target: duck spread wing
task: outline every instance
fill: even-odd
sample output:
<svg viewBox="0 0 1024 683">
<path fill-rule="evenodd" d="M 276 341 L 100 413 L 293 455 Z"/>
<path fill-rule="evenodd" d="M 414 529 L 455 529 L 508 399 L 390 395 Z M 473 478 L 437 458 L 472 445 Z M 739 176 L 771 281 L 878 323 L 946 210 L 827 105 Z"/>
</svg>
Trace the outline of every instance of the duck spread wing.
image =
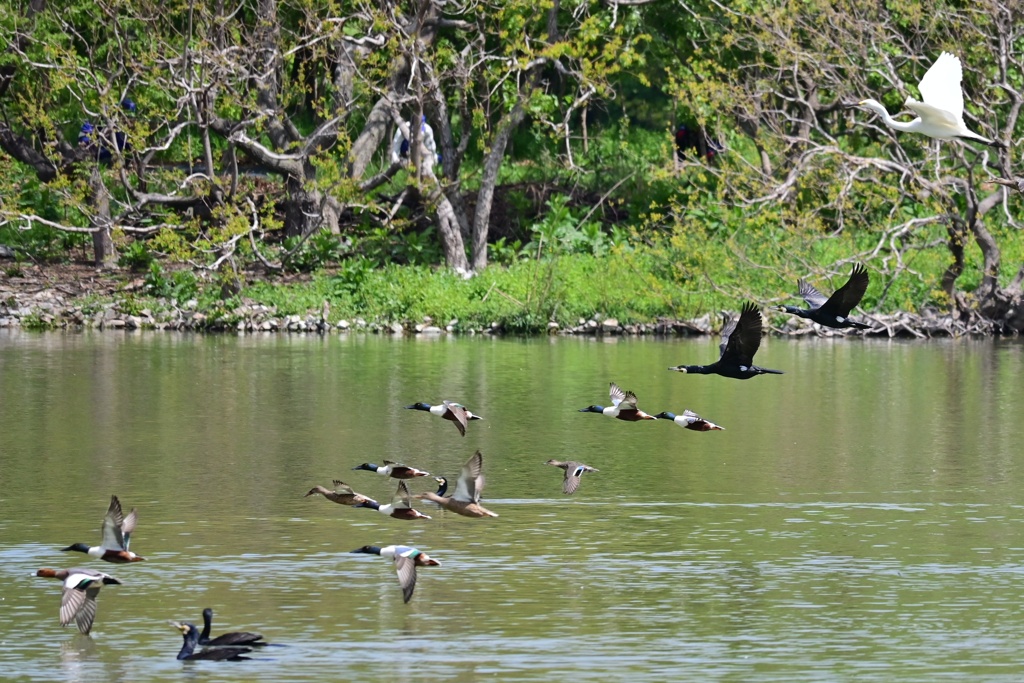
<svg viewBox="0 0 1024 683">
<path fill-rule="evenodd" d="M 121 550 L 126 550 L 122 529 L 124 521 L 120 503 L 116 496 L 112 496 L 110 506 L 104 518 L 102 526 L 102 537 L 101 546 L 106 549 Z"/>
<path fill-rule="evenodd" d="M 65 587 L 62 594 L 60 610 L 60 622 L 61 626 L 66 626 L 74 620 L 88 598 L 86 590 L 73 587 Z"/>
<path fill-rule="evenodd" d="M 97 608 L 97 604 L 96 599 L 99 593 L 99 587 L 90 587 L 84 591 L 85 598 L 80 607 L 74 616 L 75 622 L 78 629 L 82 634 L 88 634 L 91 630 L 95 619 Z"/>
<path fill-rule="evenodd" d="M 138 514 L 136 508 L 132 508 L 131 512 L 125 517 L 121 528 L 124 546 L 125 551 L 129 549 L 130 541 L 130 534 L 134 531 L 138 521 Z"/>
<path fill-rule="evenodd" d="M 334 485 L 335 489 L 334 488 L 335 493 L 346 494 L 354 494 L 354 490 L 348 485 L 342 481 L 338 480 L 333 480 L 332 484 Z"/>
<path fill-rule="evenodd" d="M 394 558 L 394 562 L 400 585 L 402 589 L 404 602 L 408 602 L 412 598 L 416 583 L 416 570 L 415 559 L 411 557 L 396 554 Z"/>
<path fill-rule="evenodd" d="M 563 481 L 563 493 L 569 495 L 576 491 L 581 481 L 580 476 L 583 470 L 578 463 L 571 463 L 566 467 L 565 474 Z"/>
<path fill-rule="evenodd" d="M 395 509 L 411 509 L 412 505 L 411 496 L 407 485 L 404 480 L 400 480 L 396 493 L 393 499 L 393 505 Z"/>
<path fill-rule="evenodd" d="M 442 401 L 447 408 L 447 412 L 452 416 L 454 422 L 462 435 L 465 436 L 466 429 L 468 422 L 468 416 L 466 408 L 460 404 L 448 401 Z"/>
<path fill-rule="evenodd" d="M 621 400 L 620 410 L 637 410 L 637 396 L 631 391 L 625 392 L 625 397 Z"/>
<path fill-rule="evenodd" d="M 482 472 L 482 453 L 478 450 L 465 464 L 462 469 L 453 499 L 464 502 L 478 503 L 484 483 L 484 478 Z"/>
</svg>

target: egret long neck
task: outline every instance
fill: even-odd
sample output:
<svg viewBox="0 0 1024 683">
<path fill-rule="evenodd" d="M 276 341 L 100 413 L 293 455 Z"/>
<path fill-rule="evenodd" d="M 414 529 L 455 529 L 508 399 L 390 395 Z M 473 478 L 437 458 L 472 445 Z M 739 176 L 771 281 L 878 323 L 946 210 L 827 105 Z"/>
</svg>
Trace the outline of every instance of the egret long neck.
<svg viewBox="0 0 1024 683">
<path fill-rule="evenodd" d="M 886 113 L 883 118 L 883 121 L 892 129 L 903 132 L 911 132 L 916 130 L 915 123 L 918 119 L 907 122 L 898 121 L 892 118 Z"/>
<path fill-rule="evenodd" d="M 895 130 L 903 132 L 910 132 L 915 131 L 920 120 L 919 118 L 906 122 L 899 121 L 892 118 L 884 107 L 876 103 L 876 106 L 869 107 L 878 114 L 886 125 Z M 911 101 L 910 97 L 907 102 Z"/>
</svg>

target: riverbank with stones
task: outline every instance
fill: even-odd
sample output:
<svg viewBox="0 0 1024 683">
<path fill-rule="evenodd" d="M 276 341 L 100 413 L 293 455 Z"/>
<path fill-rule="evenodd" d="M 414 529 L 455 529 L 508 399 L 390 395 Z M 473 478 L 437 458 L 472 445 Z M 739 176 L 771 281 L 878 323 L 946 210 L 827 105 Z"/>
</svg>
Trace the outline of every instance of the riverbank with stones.
<svg viewBox="0 0 1024 683">
<path fill-rule="evenodd" d="M 430 319 L 399 321 L 367 320 L 361 317 L 329 321 L 324 311 L 309 312 L 305 315 L 282 315 L 272 306 L 246 301 L 229 310 L 203 311 L 196 300 L 179 303 L 161 299 L 153 309 L 139 309 L 131 302 L 83 302 L 82 298 L 57 287 L 44 287 L 35 291 L 6 287 L 0 281 L 0 328 L 20 328 L 33 330 L 86 329 L 122 331 L 153 330 L 208 332 L 325 334 L 357 332 L 397 335 L 500 334 L 506 332 L 497 321 L 488 325 L 464 325 L 458 320 L 437 321 Z M 939 311 L 927 311 L 922 314 L 902 313 L 881 316 L 865 315 L 856 318 L 872 327 L 866 331 L 832 330 L 791 315 L 781 326 L 765 325 L 775 334 L 791 336 L 832 336 L 848 334 L 881 337 L 953 337 L 971 335 L 974 331 Z M 655 335 L 692 336 L 715 334 L 722 328 L 721 316 L 707 314 L 691 320 L 660 319 L 654 322 L 621 324 L 618 320 L 597 315 L 578 319 L 576 325 L 562 326 L 555 322 L 547 323 L 546 333 L 553 335 L 623 336 Z"/>
</svg>

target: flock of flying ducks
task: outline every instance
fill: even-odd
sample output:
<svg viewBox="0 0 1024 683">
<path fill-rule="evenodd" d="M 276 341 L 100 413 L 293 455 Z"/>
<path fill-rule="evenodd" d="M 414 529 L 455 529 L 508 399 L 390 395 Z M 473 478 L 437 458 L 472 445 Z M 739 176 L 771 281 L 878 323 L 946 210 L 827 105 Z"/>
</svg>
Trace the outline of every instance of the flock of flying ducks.
<svg viewBox="0 0 1024 683">
<path fill-rule="evenodd" d="M 453 494 L 448 495 L 449 481 L 443 477 L 434 477 L 439 489 L 412 495 L 406 481 L 429 476 L 426 470 L 386 460 L 380 465 L 367 462 L 352 468 L 398 480 L 397 489 L 390 503 L 382 504 L 336 479 L 332 488 L 315 485 L 304 496 L 320 495 L 338 504 L 371 509 L 391 518 L 408 521 L 432 518 L 413 507 L 413 500 L 427 500 L 455 514 L 472 518 L 499 517 L 480 503 L 484 482 L 482 453 L 478 450 L 464 463 Z M 708 365 L 679 365 L 668 369 L 693 374 L 714 374 L 744 380 L 762 374 L 783 374 L 752 364 L 762 336 L 762 318 L 756 304 L 747 302 L 736 320 L 727 319 L 723 327 L 719 359 Z M 832 328 L 865 328 L 869 326 L 849 319 L 850 311 L 858 304 L 868 287 L 868 272 L 856 264 L 847 283 L 827 298 L 805 281 L 798 281 L 798 294 L 806 301 L 807 309 L 781 305 L 778 309 Z M 96 616 L 96 599 L 102 586 L 122 584 L 118 579 L 103 572 L 85 568 L 59 569 L 43 568 L 35 575 L 64 581 L 59 615 L 62 627 L 74 622 L 82 634 L 89 634 Z M 182 634 L 183 644 L 177 658 L 183 660 L 239 661 L 256 646 L 267 645 L 258 633 L 236 632 L 210 638 L 212 610 L 206 608 L 202 633 L 191 622 L 169 622 Z M 118 496 L 112 496 L 103 522 L 101 542 L 99 546 L 77 543 L 62 549 L 113 563 L 124 564 L 146 560 L 129 549 L 130 541 L 139 517 L 136 508 L 124 516 Z M 636 395 L 610 383 L 610 406 L 592 405 L 579 410 L 625 421 L 668 419 L 686 429 L 705 432 L 724 428 L 687 409 L 678 415 L 665 411 L 653 416 L 638 408 Z M 417 579 L 417 567 L 439 567 L 441 563 L 417 548 L 403 545 L 366 545 L 350 552 L 386 557 L 393 561 L 405 603 L 412 598 Z M 470 422 L 483 419 L 461 404 L 446 400 L 437 405 L 417 403 L 404 407 L 429 413 L 453 423 L 463 437 Z M 600 470 L 582 462 L 549 460 L 545 464 L 563 469 L 562 491 L 569 496 L 577 491 L 583 474 Z"/>
</svg>

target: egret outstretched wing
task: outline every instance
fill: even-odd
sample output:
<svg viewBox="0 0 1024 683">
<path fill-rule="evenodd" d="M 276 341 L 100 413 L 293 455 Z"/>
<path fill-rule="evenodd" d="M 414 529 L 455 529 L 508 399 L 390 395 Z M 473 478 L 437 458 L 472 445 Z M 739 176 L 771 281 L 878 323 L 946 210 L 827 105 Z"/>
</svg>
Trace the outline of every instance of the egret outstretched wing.
<svg viewBox="0 0 1024 683">
<path fill-rule="evenodd" d="M 961 120 L 963 116 L 964 102 L 961 84 L 962 78 L 962 66 L 959 58 L 947 52 L 942 52 L 921 80 L 918 87 L 925 105 L 942 111 L 935 113 L 949 114 L 955 117 L 954 121 Z M 922 111 L 917 112 L 923 116 Z"/>
</svg>

